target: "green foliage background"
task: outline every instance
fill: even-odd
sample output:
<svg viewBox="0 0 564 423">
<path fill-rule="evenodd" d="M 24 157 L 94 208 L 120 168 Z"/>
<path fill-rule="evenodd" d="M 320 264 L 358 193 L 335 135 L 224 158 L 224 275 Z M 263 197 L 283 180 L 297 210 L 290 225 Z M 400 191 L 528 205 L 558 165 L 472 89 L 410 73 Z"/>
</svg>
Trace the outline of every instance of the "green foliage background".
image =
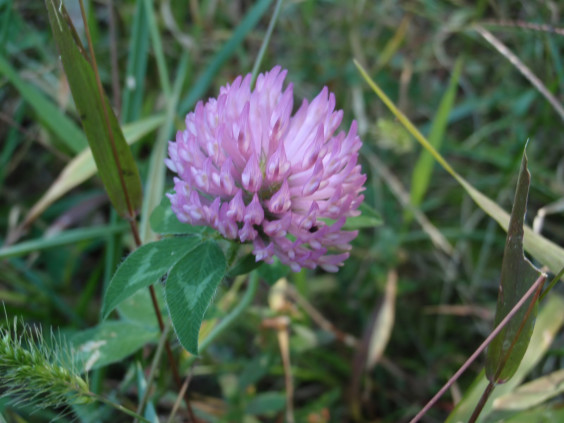
<svg viewBox="0 0 564 423">
<path fill-rule="evenodd" d="M 356 118 L 364 143 L 361 160 L 367 178 L 366 204 L 381 214 L 383 226 L 362 229 L 345 267 L 337 274 L 307 271 L 287 276 L 295 292 L 278 308 L 271 285 L 284 271 L 261 267 L 262 282 L 252 306 L 195 361 L 189 390 L 196 413 L 207 421 L 230 422 L 283 421 L 286 386 L 278 332 L 268 326 L 274 317 L 287 316 L 296 421 L 406 421 L 432 396 L 491 331 L 506 233 L 472 201 L 449 174 L 422 156 L 421 149 L 366 85 L 352 61 L 356 59 L 425 136 L 430 136 L 434 120 L 444 119 L 447 127 L 433 143 L 453 167 L 474 186 L 509 211 L 525 141 L 529 138 L 528 157 L 532 176 L 527 224 L 539 209 L 564 197 L 564 166 L 563 117 L 517 69 L 474 30 L 475 23 L 489 30 L 520 58 L 558 100 L 564 88 L 564 30 L 560 28 L 564 7 L 555 3 L 499 1 L 286 1 L 283 6 L 260 69 L 266 70 L 277 64 L 289 70 L 288 79 L 294 83 L 295 103 L 314 97 L 325 84 L 336 94 L 337 106 L 345 111 L 343 128 Z M 26 321 L 60 329 L 77 346 L 112 329 L 99 325 L 105 288 L 121 260 L 134 245 L 127 227 L 113 212 L 97 176 L 83 182 L 77 173 L 65 174 L 64 183 L 77 182 L 34 220 L 23 234 L 17 228 L 40 198 L 60 183 L 59 174 L 86 145 L 49 26 L 43 2 L 0 0 L 0 241 L 13 244 L 0 251 L 0 297 L 8 316 L 22 316 Z M 183 124 L 183 116 L 198 99 L 216 95 L 220 86 L 251 70 L 274 8 L 274 1 L 160 1 L 149 14 L 144 8 L 150 0 L 114 2 L 115 34 L 106 2 L 86 2 L 102 84 L 122 123 L 138 124 L 133 153 L 140 170 L 146 200 L 140 218 L 146 242 L 155 238 L 148 225 L 149 214 L 172 183 L 162 164 L 163 146 Z M 124 406 L 135 409 L 158 339 L 153 311 L 147 298 L 140 294 L 120 306 L 125 346 L 90 376 L 90 390 L 115 397 Z M 84 406 L 32 414 L 32 408 L 10 405 L 0 401 L 0 412 L 9 421 L 44 421 L 73 410 L 81 421 L 127 421 L 104 406 Z M 209 326 L 240 301 L 244 280 L 231 277 L 222 282 L 205 317 Z M 479 361 L 425 418 L 430 422 L 444 421 L 482 367 Z M 530 379 L 562 368 L 564 336 L 554 327 L 555 340 L 530 368 Z M 164 422 L 177 393 L 164 361 L 150 404 Z M 564 244 L 562 211 L 545 219 L 543 234 L 560 246 Z M 378 363 L 366 369 L 366 346 L 379 342 L 386 347 Z M 460 71 L 452 105 L 442 106 L 455 67 Z M 66 5 L 80 35 L 84 35 L 77 2 L 67 0 Z M 181 371 L 187 373 L 192 360 L 176 343 Z M 411 196 L 418 199 L 421 219 L 403 204 Z M 386 288 L 397 275 L 397 295 L 386 296 Z M 330 325 L 323 327 L 307 305 L 314 307 Z M 558 397 L 542 406 L 549 411 L 563 404 Z M 139 328 L 139 338 L 128 341 L 129 327 Z M 418 183 L 416 195 L 411 192 L 412 183 L 428 179 L 428 185 Z M 531 29 L 529 24 L 549 25 L 543 30 Z M 162 119 L 160 125 L 148 125 L 156 117 Z M 118 354 L 134 352 L 125 360 Z"/>
</svg>

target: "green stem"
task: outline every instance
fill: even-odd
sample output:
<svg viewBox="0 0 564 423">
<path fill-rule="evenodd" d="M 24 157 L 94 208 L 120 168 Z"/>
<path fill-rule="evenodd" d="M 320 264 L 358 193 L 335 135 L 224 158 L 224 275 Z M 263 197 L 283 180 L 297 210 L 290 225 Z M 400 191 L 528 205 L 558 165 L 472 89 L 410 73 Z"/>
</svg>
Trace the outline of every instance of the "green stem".
<svg viewBox="0 0 564 423">
<path fill-rule="evenodd" d="M 272 16 L 261 46 L 257 55 L 252 71 L 251 88 L 254 84 L 258 74 L 260 66 L 270 40 L 272 33 L 280 12 L 283 0 L 277 0 L 276 6 Z"/>
<path fill-rule="evenodd" d="M 134 412 L 134 411 L 128 409 L 119 404 L 115 403 L 112 401 L 100 395 L 90 392 L 88 395 L 98 401 L 108 405 L 130 416 L 135 418 L 140 421 L 146 423 L 151 423 L 150 421 Z"/>
<path fill-rule="evenodd" d="M 483 393 L 468 422 L 469 423 L 476 423 L 477 419 L 482 411 L 487 401 L 490 397 L 496 385 L 490 381 Z"/>
</svg>

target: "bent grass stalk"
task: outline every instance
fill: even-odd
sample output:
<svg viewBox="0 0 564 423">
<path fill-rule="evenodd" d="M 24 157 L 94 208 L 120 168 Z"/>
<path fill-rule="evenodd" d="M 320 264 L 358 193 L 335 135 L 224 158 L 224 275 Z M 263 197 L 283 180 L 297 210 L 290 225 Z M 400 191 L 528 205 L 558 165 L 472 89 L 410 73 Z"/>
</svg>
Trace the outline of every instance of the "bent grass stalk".
<svg viewBox="0 0 564 423">
<path fill-rule="evenodd" d="M 537 293 L 546 278 L 544 274 L 540 276 L 500 323 L 460 368 L 420 411 L 408 423 L 417 423 L 437 401 L 467 369 L 472 363 L 485 349 L 518 311 L 533 293 Z"/>
<path fill-rule="evenodd" d="M 490 380 L 470 418 L 468 423 L 475 423 L 494 389 L 501 374 L 510 356 L 533 309 L 538 300 L 541 291 L 546 280 L 546 275 L 543 274 L 538 278 L 543 280 L 538 286 L 536 290 L 533 298 L 522 320 L 519 328 L 514 338 L 510 347 L 504 355 L 494 376 L 494 381 Z"/>
</svg>

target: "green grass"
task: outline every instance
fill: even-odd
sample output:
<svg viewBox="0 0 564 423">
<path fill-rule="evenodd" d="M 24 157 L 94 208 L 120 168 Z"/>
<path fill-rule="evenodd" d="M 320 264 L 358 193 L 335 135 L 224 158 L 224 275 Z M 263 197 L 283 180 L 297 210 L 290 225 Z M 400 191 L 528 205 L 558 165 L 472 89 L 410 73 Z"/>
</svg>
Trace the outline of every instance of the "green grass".
<svg viewBox="0 0 564 423">
<path fill-rule="evenodd" d="M 280 344 L 281 332 L 272 327 L 273 317 L 287 316 L 295 421 L 407 422 L 448 379 L 491 331 L 506 233 L 472 199 L 456 180 L 424 151 L 374 93 L 352 61 L 356 61 L 462 178 L 505 210 L 510 211 L 523 149 L 527 140 L 531 185 L 526 223 L 531 224 L 537 210 L 564 197 L 563 122 L 558 111 L 521 72 L 474 29 L 479 24 L 507 46 L 559 102 L 564 89 L 564 37 L 556 19 L 564 13 L 564 5 L 529 5 L 510 1 L 450 2 L 426 0 L 408 2 L 284 1 L 261 63 L 261 72 L 279 64 L 289 70 L 287 79 L 294 84 L 295 109 L 304 98 L 312 99 L 326 84 L 335 94 L 338 108 L 344 109 L 343 130 L 356 118 L 363 142 L 360 161 L 367 176 L 365 203 L 382 217 L 382 226 L 361 228 L 348 261 L 337 275 L 310 270 L 287 276 L 297 293 L 286 298 L 282 312 L 271 305 L 275 290 L 264 280 L 277 279 L 279 269 L 261 269 L 257 295 L 247 309 L 237 306 L 250 300 L 241 277 L 222 281 L 206 316 L 204 351 L 196 361 L 173 342 L 173 352 L 184 375 L 193 372 L 188 392 L 194 412 L 204 422 L 275 422 L 285 418 L 285 371 Z M 117 266 L 135 245 L 126 222 L 113 213 L 109 202 L 91 200 L 103 190 L 98 175 L 79 182 L 79 169 L 62 183 L 57 178 L 87 144 L 62 68 L 42 2 L 0 1 L 0 243 L 0 273 L 0 298 L 10 319 L 16 316 L 77 339 L 99 324 L 104 290 Z M 126 140 L 137 139 L 132 151 L 145 189 L 140 228 L 145 241 L 153 239 L 147 217 L 173 183 L 162 162 L 167 144 L 198 100 L 216 96 L 220 86 L 251 71 L 277 3 L 272 0 L 163 2 L 128 0 L 114 3 L 118 37 L 112 40 L 106 2 L 88 2 L 101 82 L 124 128 Z M 134 411 L 142 400 L 142 368 L 147 379 L 157 349 L 154 337 L 148 345 L 118 362 L 90 372 L 90 388 Z M 159 421 L 167 422 L 178 393 L 166 360 L 162 360 L 146 410 L 157 410 Z M 364 345 L 380 336 L 371 326 L 384 301 L 393 302 L 395 315 L 382 360 L 366 370 Z M 552 346 L 529 347 L 540 353 L 521 380 L 536 379 L 562 367 L 564 334 L 556 326 Z M 455 405 L 458 394 L 480 395 L 469 388 L 485 363 L 482 356 L 422 421 L 443 422 Z M 119 315 L 152 334 L 156 325 L 149 295 L 143 292 L 119 306 Z M 0 414 L 8 421 L 47 422 L 54 416 L 21 404 L 0 402 Z M 563 212 L 547 216 L 542 234 L 558 246 L 564 246 Z M 35 204 L 53 187 L 64 186 L 66 190 L 23 228 L 19 227 Z M 94 409 L 67 407 L 49 411 L 87 422 Z M 555 31 L 544 31 L 499 24 L 514 20 L 555 26 Z M 242 316 L 223 332 L 211 324 L 235 310 Z M 117 52 L 118 98 L 113 93 L 111 50 Z M 79 35 L 83 35 L 79 9 L 66 2 Z M 397 274 L 397 293 L 392 297 L 383 295 L 391 274 Z M 131 421 L 99 405 L 104 421 Z M 533 254 L 539 266 L 550 252 L 542 244 Z M 563 399 L 559 396 L 540 406 L 557 411 Z M 413 194 L 419 215 L 404 204 Z M 562 283 L 556 284 L 549 297 L 563 295 Z M 187 415 L 182 402 L 175 421 Z M 552 270 L 564 259 L 555 252 Z M 443 248 L 431 236 L 445 239 Z"/>
</svg>

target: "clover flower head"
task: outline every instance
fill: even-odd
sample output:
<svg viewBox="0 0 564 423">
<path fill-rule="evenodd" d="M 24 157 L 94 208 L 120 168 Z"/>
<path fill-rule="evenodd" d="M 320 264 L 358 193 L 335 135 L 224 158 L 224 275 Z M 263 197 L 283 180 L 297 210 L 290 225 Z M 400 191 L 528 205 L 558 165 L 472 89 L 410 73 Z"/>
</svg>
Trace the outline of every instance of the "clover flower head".
<svg viewBox="0 0 564 423">
<path fill-rule="evenodd" d="M 176 132 L 176 141 L 169 143 L 167 167 L 179 176 L 174 178 L 175 192 L 169 195 L 173 210 L 180 221 L 194 225 L 207 225 L 219 231 L 225 238 L 242 242 L 252 242 L 255 259 L 271 263 L 275 256 L 294 271 L 319 266 L 334 273 L 349 255 L 350 243 L 357 235 L 357 231 L 344 231 L 343 226 L 347 217 L 359 215 L 357 210 L 363 199 L 363 185 L 366 179 L 357 161 L 361 142 L 357 134 L 357 124 L 353 122 L 348 132 L 335 133 L 342 120 L 343 112 L 335 109 L 335 96 L 325 87 L 310 104 L 306 99 L 293 116 L 293 89 L 291 83 L 283 91 L 283 84 L 287 71 L 278 67 L 258 76 L 255 88 L 251 91 L 251 75 L 241 76 L 220 89 L 219 96 L 197 104 L 195 110 L 186 116 L 186 130 Z"/>
</svg>

